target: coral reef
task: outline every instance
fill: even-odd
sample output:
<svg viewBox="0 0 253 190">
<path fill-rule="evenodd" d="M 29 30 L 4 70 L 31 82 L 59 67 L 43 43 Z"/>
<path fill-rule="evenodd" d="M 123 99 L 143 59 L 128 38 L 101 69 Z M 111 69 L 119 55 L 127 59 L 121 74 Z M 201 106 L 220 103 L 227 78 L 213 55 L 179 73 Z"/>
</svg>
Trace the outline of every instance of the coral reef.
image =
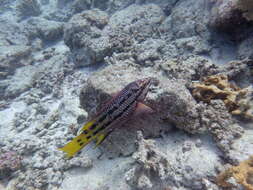
<svg viewBox="0 0 253 190">
<path fill-rule="evenodd" d="M 204 79 L 202 83 L 193 83 L 193 89 L 192 93 L 195 98 L 200 101 L 203 101 L 207 103 L 211 103 L 209 102 L 214 99 L 218 99 L 223 100 L 223 101 L 227 108 L 230 113 L 234 115 L 239 115 L 247 119 L 253 119 L 253 116 L 251 112 L 252 112 L 250 104 L 250 98 L 249 98 L 251 93 L 249 87 L 247 90 L 246 88 L 242 89 L 235 85 L 235 84 L 228 82 L 228 77 L 224 75 L 214 75 L 208 77 Z"/>
<path fill-rule="evenodd" d="M 238 189 L 239 185 L 238 184 L 242 185 L 242 187 L 246 190 L 253 190 L 253 157 L 252 155 L 249 159 L 242 162 L 237 166 L 232 166 L 234 167 L 229 168 L 217 176 L 217 184 L 222 187 L 227 188 L 234 189 Z"/>
<path fill-rule="evenodd" d="M 19 1 L 19 2 L 16 7 L 18 13 L 21 19 L 26 18 L 30 16 L 37 16 L 41 14 L 41 10 L 39 2 L 36 0 L 23 0 Z"/>
<path fill-rule="evenodd" d="M 97 62 L 102 61 L 105 56 L 108 55 L 108 51 L 110 51 L 110 45 L 107 37 L 102 37 L 101 31 L 108 22 L 108 15 L 104 12 L 97 9 L 85 11 L 72 17 L 70 21 L 66 25 L 64 29 L 64 41 L 70 48 L 73 54 L 75 62 L 78 66 L 83 66 L 93 64 Z"/>
<path fill-rule="evenodd" d="M 201 121 L 202 125 L 206 126 L 207 129 L 213 137 L 218 147 L 225 153 L 224 156 L 225 157 L 232 162 L 230 154 L 229 154 L 232 148 L 232 146 L 235 140 L 241 137 L 244 132 L 243 128 L 233 121 L 231 115 L 227 110 L 225 104 L 220 100 L 212 100 L 208 106 L 205 106 L 200 104 L 200 109 Z"/>
<path fill-rule="evenodd" d="M 179 57 L 174 59 L 168 60 L 160 64 L 159 65 L 160 69 L 165 73 L 167 77 L 171 79 L 175 78 L 178 79 L 182 79 L 190 82 L 193 81 L 198 80 L 206 76 L 212 75 L 218 73 L 219 71 L 219 67 L 210 61 L 200 56 L 192 55 L 191 56 L 183 57 Z M 192 64 L 192 63 L 196 63 L 197 64 Z"/>
<path fill-rule="evenodd" d="M 154 26 L 159 24 L 163 18 L 162 10 L 158 6 L 152 5 L 147 5 L 143 7 L 141 6 L 133 5 L 125 9 L 116 13 L 109 18 L 109 16 L 106 12 L 98 10 L 99 9 L 85 11 L 72 17 L 64 29 L 64 41 L 70 48 L 73 54 L 76 64 L 82 66 L 102 62 L 106 56 L 110 56 L 114 50 L 114 52 L 130 51 L 134 40 L 132 36 L 137 40 L 141 42 L 144 38 L 155 35 L 154 31 Z M 148 22 L 140 15 L 144 15 L 149 18 L 153 22 Z M 86 54 L 82 53 L 86 51 Z"/>
<path fill-rule="evenodd" d="M 169 168 L 171 167 L 168 160 L 167 160 L 165 155 L 156 149 L 153 141 L 144 139 L 142 134 L 139 130 L 137 133 L 137 143 L 138 145 L 137 152 L 133 155 L 136 165 L 126 173 L 125 178 L 128 184 L 139 189 L 151 189 L 158 188 L 158 186 L 162 188 L 162 181 L 166 180 L 170 174 L 169 173 Z M 156 184 L 153 183 L 156 182 Z"/>
<path fill-rule="evenodd" d="M 20 169 L 22 165 L 21 160 L 21 156 L 19 156 L 16 152 L 10 151 L 5 151 L 1 150 L 0 153 L 0 179 L 11 176 L 12 173 Z"/>
<path fill-rule="evenodd" d="M 225 163 L 235 164 L 253 154 L 253 131 L 250 119 L 242 119 L 242 115 L 252 114 L 252 98 L 251 89 L 247 88 L 247 95 L 243 95 L 243 90 L 253 83 L 252 38 L 251 2 L 247 0 L 204 0 L 103 0 L 0 0 L 0 148 L 6 151 L 14 151 L 9 155 L 21 163 L 20 169 L 12 167 L 12 158 L 6 162 L 5 151 L 0 156 L 5 158 L 4 167 L 8 165 L 7 170 L 0 170 L 0 189 L 13 190 L 85 190 L 107 190 L 111 189 L 138 190 L 219 190 L 214 182 L 218 172 L 223 171 Z M 102 107 L 104 103 L 131 81 L 151 76 L 153 80 L 144 103 L 154 109 L 153 113 L 141 113 L 130 118 L 126 124 L 119 127 L 95 150 L 92 143 L 70 160 L 65 159 L 63 154 L 57 149 L 73 138 L 81 127 Z M 191 93 L 193 81 L 203 81 L 195 84 L 217 87 L 219 91 L 212 100 L 209 96 L 202 96 L 207 101 L 197 101 Z M 244 188 L 242 184 L 237 183 L 235 177 L 228 179 L 235 190 Z M 209 76 L 216 76 L 208 81 L 210 84 L 217 76 L 220 81 L 214 84 L 206 85 L 204 81 Z M 214 5 L 210 16 L 210 5 Z M 228 78 L 219 78 L 222 74 Z M 212 27 L 208 24 L 211 18 Z M 3 163 L 0 158 L 0 169 Z M 223 91 L 230 91 L 228 95 Z M 233 82 L 242 88 L 236 87 Z"/>
</svg>

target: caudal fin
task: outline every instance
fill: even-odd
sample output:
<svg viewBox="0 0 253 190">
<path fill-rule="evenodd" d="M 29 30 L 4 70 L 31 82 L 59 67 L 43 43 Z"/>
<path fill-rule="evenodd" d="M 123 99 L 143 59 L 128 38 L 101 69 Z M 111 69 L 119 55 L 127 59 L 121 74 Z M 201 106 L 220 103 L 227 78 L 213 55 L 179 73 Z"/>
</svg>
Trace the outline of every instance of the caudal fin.
<svg viewBox="0 0 253 190">
<path fill-rule="evenodd" d="M 86 135 L 82 133 L 76 137 L 71 141 L 64 146 L 64 147 L 58 149 L 64 151 L 67 155 L 68 158 L 70 158 L 76 154 L 78 152 L 92 140 L 92 138 L 87 138 L 87 135 Z"/>
</svg>

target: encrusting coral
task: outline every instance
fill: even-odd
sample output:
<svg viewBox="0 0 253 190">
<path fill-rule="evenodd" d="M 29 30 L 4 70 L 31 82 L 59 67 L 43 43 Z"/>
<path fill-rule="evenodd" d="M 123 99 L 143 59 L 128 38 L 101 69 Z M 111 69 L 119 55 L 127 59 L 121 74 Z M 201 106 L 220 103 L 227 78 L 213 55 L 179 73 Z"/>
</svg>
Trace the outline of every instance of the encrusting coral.
<svg viewBox="0 0 253 190">
<path fill-rule="evenodd" d="M 237 166 L 232 167 L 219 174 L 217 178 L 217 184 L 222 187 L 231 189 L 234 185 L 231 183 L 229 181 L 230 178 L 234 178 L 237 183 L 242 185 L 245 189 L 246 190 L 253 190 L 253 156 L 251 156 L 250 159 L 246 160 L 242 162 Z"/>
<path fill-rule="evenodd" d="M 235 85 L 236 84 L 231 83 L 228 81 L 228 77 L 225 75 L 215 75 L 205 78 L 203 82 L 198 82 L 193 84 L 193 89 L 192 93 L 194 97 L 198 100 L 208 103 L 210 103 L 211 100 L 216 99 L 222 99 L 227 108 L 229 112 L 233 115 L 238 115 L 243 117 L 244 118 L 249 119 L 253 119 L 253 115 L 251 112 L 250 100 L 249 95 L 251 92 L 250 88 L 244 88 L 242 89 Z"/>
</svg>

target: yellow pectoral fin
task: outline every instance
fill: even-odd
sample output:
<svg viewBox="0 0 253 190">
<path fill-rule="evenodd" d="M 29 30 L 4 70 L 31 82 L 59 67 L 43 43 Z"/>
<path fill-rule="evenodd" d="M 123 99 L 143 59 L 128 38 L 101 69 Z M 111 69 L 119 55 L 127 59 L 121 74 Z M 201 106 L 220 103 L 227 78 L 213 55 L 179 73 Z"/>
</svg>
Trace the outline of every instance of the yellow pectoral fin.
<svg viewBox="0 0 253 190">
<path fill-rule="evenodd" d="M 93 139 L 91 138 L 87 138 L 87 135 L 86 135 L 82 133 L 76 137 L 71 141 L 64 146 L 64 147 L 58 149 L 64 151 L 66 154 L 67 152 L 67 157 L 69 158 L 76 154 L 79 151 L 85 146 Z"/>
</svg>

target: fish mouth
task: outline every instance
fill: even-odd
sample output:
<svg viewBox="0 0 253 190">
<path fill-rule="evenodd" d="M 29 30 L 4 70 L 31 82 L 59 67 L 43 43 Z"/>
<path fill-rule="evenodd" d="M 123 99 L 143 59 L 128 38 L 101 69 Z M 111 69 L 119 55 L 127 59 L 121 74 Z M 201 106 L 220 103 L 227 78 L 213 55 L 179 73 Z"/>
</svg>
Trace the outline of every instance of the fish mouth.
<svg viewBox="0 0 253 190">
<path fill-rule="evenodd" d="M 137 83 L 139 87 L 144 88 L 145 88 L 151 84 L 151 78 L 150 77 L 148 78 L 140 79 L 135 82 Z"/>
</svg>

